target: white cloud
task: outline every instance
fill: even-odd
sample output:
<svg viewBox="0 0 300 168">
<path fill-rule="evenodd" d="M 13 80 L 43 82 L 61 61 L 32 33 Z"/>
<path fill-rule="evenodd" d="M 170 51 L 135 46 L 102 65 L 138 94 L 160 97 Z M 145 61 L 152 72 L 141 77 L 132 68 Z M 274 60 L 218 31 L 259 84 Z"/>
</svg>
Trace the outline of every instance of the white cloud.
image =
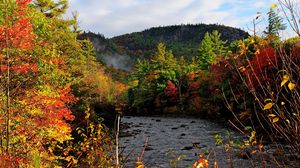
<svg viewBox="0 0 300 168">
<path fill-rule="evenodd" d="M 258 0 L 83 0 L 70 0 L 70 7 L 69 11 L 73 11 L 75 10 L 79 12 L 79 17 L 80 25 L 83 30 L 88 30 L 102 33 L 106 36 L 111 37 L 113 36 L 136 31 L 140 31 L 155 26 L 188 23 L 218 23 L 238 27 L 246 28 L 255 16 L 256 12 L 268 9 L 268 8 L 272 2 L 269 3 L 262 0 L 256 1 Z"/>
</svg>

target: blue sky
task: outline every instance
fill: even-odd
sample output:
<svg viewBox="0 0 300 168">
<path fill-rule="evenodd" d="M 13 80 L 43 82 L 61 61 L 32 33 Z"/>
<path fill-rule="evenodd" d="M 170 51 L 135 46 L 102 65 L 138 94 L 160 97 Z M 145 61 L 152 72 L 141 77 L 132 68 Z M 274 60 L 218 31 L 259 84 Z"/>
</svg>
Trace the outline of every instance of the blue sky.
<svg viewBox="0 0 300 168">
<path fill-rule="evenodd" d="M 68 13 L 72 11 L 78 11 L 79 15 L 79 25 L 82 30 L 89 30 L 94 32 L 103 34 L 107 37 L 111 37 L 127 33 L 139 31 L 152 27 L 168 25 L 192 23 L 217 23 L 241 28 L 251 33 L 252 21 L 257 15 L 257 12 L 261 12 L 263 17 L 260 18 L 266 22 L 267 18 L 266 14 L 272 4 L 276 2 L 276 0 L 69 0 L 70 6 Z M 264 30 L 265 24 L 263 22 L 258 26 L 260 31 Z"/>
</svg>

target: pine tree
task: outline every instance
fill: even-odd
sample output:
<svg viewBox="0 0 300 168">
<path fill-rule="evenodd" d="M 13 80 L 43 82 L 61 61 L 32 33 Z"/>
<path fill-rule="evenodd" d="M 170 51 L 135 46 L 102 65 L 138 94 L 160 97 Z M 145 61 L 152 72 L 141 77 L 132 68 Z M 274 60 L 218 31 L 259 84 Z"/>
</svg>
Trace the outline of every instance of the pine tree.
<svg viewBox="0 0 300 168">
<path fill-rule="evenodd" d="M 268 13 L 268 26 L 266 27 L 266 31 L 264 31 L 265 34 L 271 36 L 275 37 L 279 37 L 279 32 L 280 30 L 284 30 L 286 29 L 286 25 L 283 22 L 283 18 L 277 14 L 274 10 L 274 8 L 270 8 L 270 11 Z"/>
<path fill-rule="evenodd" d="M 199 65 L 200 69 L 204 70 L 208 70 L 208 67 L 212 64 L 215 57 L 223 55 L 225 53 L 226 49 L 224 46 L 225 42 L 220 39 L 221 35 L 218 31 L 213 31 L 212 34 L 208 33 L 208 31 L 205 35 L 203 40 L 202 41 L 198 50 L 199 54 L 197 57 L 197 61 Z"/>
</svg>

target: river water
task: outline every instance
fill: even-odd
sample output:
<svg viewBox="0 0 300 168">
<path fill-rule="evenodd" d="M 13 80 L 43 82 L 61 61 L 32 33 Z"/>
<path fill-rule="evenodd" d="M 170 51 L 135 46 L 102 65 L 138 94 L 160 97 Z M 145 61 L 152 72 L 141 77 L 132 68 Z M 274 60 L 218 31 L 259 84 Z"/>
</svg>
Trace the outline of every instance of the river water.
<svg viewBox="0 0 300 168">
<path fill-rule="evenodd" d="M 252 163 L 247 159 L 244 159 L 240 157 L 234 157 L 231 163 L 229 157 L 234 155 L 233 153 L 225 152 L 224 146 L 216 146 L 214 135 L 219 134 L 223 135 L 227 134 L 233 139 L 239 138 L 242 136 L 236 132 L 230 131 L 219 124 L 206 120 L 201 119 L 189 118 L 159 117 L 136 117 L 126 116 L 121 119 L 120 149 L 123 159 L 123 164 L 129 168 L 134 167 L 137 157 L 141 155 L 141 151 L 143 151 L 145 144 L 147 144 L 143 155 L 142 156 L 142 160 L 146 167 L 153 168 L 157 168 L 180 167 L 178 168 L 192 167 L 193 163 L 198 160 L 200 154 L 209 155 L 210 167 L 213 167 L 214 160 L 217 160 L 220 168 L 227 167 L 253 167 Z"/>
</svg>

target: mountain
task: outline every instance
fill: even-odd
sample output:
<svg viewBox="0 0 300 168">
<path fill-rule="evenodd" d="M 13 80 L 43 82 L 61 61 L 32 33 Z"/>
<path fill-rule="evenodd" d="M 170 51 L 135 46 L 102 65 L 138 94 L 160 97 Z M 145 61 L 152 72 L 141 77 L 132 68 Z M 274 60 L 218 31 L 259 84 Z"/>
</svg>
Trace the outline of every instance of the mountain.
<svg viewBox="0 0 300 168">
<path fill-rule="evenodd" d="M 249 37 L 248 33 L 240 29 L 222 25 L 214 24 L 189 24 L 187 25 L 177 25 L 151 28 L 140 32 L 136 32 L 114 37 L 109 39 L 100 34 L 95 34 L 90 32 L 81 34 L 78 38 L 81 39 L 88 39 L 92 41 L 96 50 L 98 59 L 107 64 L 119 69 L 128 70 L 132 69 L 136 60 L 139 59 L 148 59 L 155 53 L 157 44 L 161 42 L 165 43 L 168 49 L 173 51 L 174 57 L 183 56 L 188 60 L 197 55 L 197 50 L 206 32 L 210 33 L 215 30 L 219 31 L 221 34 L 221 39 L 229 43 L 234 41 L 243 39 Z"/>
<path fill-rule="evenodd" d="M 244 39 L 250 35 L 248 33 L 240 29 L 226 26 L 222 25 L 212 24 L 196 24 L 194 25 L 190 24 L 188 25 L 177 25 L 161 27 L 157 27 L 148 29 L 141 32 L 137 32 L 114 37 L 111 40 L 118 46 L 128 55 L 135 57 L 144 58 L 150 58 L 155 51 L 156 47 L 159 42 L 165 43 L 168 49 L 172 50 L 173 54 L 176 56 L 183 56 L 188 59 L 196 55 L 200 43 L 204 37 L 205 33 L 207 32 L 211 33 L 212 31 L 216 30 L 221 33 L 221 39 L 230 43 L 236 40 Z"/>
<path fill-rule="evenodd" d="M 128 71 L 133 65 L 130 57 L 126 55 L 126 53 L 121 51 L 120 47 L 115 44 L 112 40 L 105 37 L 101 34 L 97 34 L 90 32 L 85 32 L 76 37 L 80 40 L 85 40 L 83 39 L 89 40 L 92 42 L 96 52 L 96 57 L 98 61 L 107 65 L 107 66 L 111 66 L 115 68 Z"/>
<path fill-rule="evenodd" d="M 79 34 L 77 38 L 80 40 L 82 40 L 86 39 L 91 41 L 92 42 L 93 42 L 94 47 L 97 53 L 103 53 L 110 54 L 119 53 L 120 51 L 118 47 L 113 41 L 107 38 L 103 35 L 98 33 L 98 34 L 91 32 L 84 32 L 80 34 Z"/>
</svg>

